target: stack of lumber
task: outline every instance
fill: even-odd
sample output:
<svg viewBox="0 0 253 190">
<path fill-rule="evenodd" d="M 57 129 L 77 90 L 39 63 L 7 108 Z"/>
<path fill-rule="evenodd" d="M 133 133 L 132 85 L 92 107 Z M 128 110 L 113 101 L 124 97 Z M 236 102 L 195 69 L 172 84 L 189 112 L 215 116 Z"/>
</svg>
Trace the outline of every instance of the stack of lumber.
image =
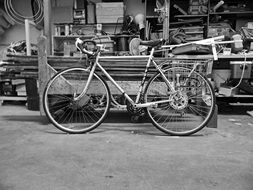
<svg viewBox="0 0 253 190">
<path fill-rule="evenodd" d="M 136 80 L 143 76 L 147 62 L 147 58 L 135 58 L 127 59 L 121 56 L 117 57 L 101 57 L 100 62 L 102 66 L 106 69 L 113 78 L 123 80 Z M 38 56 L 11 55 L 7 55 L 7 59 L 3 61 L 6 63 L 0 67 L 4 68 L 0 73 L 2 78 L 9 78 L 13 79 L 24 78 L 31 78 L 38 79 Z M 52 56 L 48 56 L 47 59 L 49 65 L 58 71 L 66 68 L 73 67 L 85 67 L 87 66 L 85 58 L 81 59 L 80 57 L 72 57 Z M 154 73 L 155 69 L 152 64 L 150 68 L 151 73 Z M 162 58 L 156 59 L 158 62 L 162 60 Z M 103 74 L 99 70 L 98 68 L 98 73 Z"/>
</svg>

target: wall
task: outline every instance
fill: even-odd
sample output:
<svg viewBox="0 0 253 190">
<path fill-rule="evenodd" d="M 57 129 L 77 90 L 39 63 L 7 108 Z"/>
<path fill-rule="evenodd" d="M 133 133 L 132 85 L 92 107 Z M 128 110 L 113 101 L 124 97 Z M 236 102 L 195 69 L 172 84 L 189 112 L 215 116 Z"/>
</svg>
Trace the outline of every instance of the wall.
<svg viewBox="0 0 253 190">
<path fill-rule="evenodd" d="M 24 40 L 25 38 L 25 29 L 24 25 L 22 25 L 16 24 L 9 29 L 1 36 L 0 37 L 0 60 L 2 59 L 4 50 L 11 42 L 16 41 Z M 126 15 L 131 15 L 134 17 L 139 13 L 145 13 L 145 3 L 140 0 L 124 0 L 124 2 L 126 6 Z M 14 9 L 24 16 L 30 16 L 32 15 L 32 11 L 30 3 L 32 1 L 28 0 L 14 0 L 12 1 Z M 31 26 L 31 34 L 30 38 L 32 43 L 37 43 L 37 38 L 40 34 L 40 31 L 35 28 L 36 27 Z M 101 0 L 92 0 L 95 2 L 101 2 Z M 112 33 L 114 29 L 113 27 L 112 31 Z"/>
<path fill-rule="evenodd" d="M 8 29 L 6 31 L 3 35 L 0 36 L 0 60 L 2 59 L 4 50 L 11 42 L 16 41 L 25 40 L 25 29 L 24 25 L 16 24 L 14 25 Z M 10 1 L 13 3 L 13 7 L 16 11 L 22 15 L 27 16 L 32 16 L 31 0 L 16 0 L 14 1 Z M 40 34 L 40 31 L 33 26 L 32 25 L 30 29 L 31 35 L 30 34 L 31 43 L 37 43 L 37 38 Z M 1 8 L 4 9 L 4 7 Z"/>
<path fill-rule="evenodd" d="M 142 2 L 144 0 L 123 0 L 125 5 L 126 5 L 126 15 L 130 15 L 134 17 L 135 16 L 139 13 L 141 13 L 145 14 L 145 2 L 146 1 Z M 102 2 L 102 0 L 90 0 L 95 3 L 100 2 Z M 108 0 L 107 2 L 109 2 Z"/>
<path fill-rule="evenodd" d="M 145 15 L 145 2 L 142 2 L 142 0 L 124 0 L 124 4 L 126 5 L 126 15 L 130 15 L 134 17 L 138 14 L 141 13 Z"/>
</svg>

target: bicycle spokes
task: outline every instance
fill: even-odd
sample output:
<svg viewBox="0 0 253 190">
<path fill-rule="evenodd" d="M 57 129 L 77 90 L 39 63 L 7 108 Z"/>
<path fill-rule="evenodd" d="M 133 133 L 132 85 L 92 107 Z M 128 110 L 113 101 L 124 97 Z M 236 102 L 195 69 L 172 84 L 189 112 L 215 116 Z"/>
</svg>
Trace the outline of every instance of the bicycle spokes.
<svg viewBox="0 0 253 190">
<path fill-rule="evenodd" d="M 214 94 L 209 82 L 202 76 L 198 73 L 194 72 L 190 69 L 181 67 L 173 67 L 164 71 L 166 78 L 173 86 L 176 92 L 170 93 L 169 89 L 166 84 L 167 84 L 162 77 L 158 74 L 151 78 L 146 87 L 145 92 L 145 102 L 165 100 L 170 100 L 166 103 L 162 103 L 155 107 L 148 107 L 147 112 L 153 123 L 157 128 L 166 133 L 174 135 L 188 135 L 194 133 L 203 128 L 213 114 L 214 104 L 215 100 L 214 98 Z M 163 86 L 163 88 L 157 88 L 157 86 Z"/>
</svg>

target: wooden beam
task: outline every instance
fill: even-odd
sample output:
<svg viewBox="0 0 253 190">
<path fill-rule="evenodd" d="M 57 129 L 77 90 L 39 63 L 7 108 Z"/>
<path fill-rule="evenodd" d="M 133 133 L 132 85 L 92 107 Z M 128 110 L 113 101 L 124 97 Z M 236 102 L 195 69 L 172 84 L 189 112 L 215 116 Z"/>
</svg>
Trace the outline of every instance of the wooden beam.
<svg viewBox="0 0 253 190">
<path fill-rule="evenodd" d="M 170 12 L 170 0 L 166 0 L 164 1 L 165 11 L 166 13 L 165 18 L 163 24 L 163 37 L 164 39 L 168 39 L 169 35 L 169 28 Z"/>
<path fill-rule="evenodd" d="M 167 40 L 169 37 L 169 30 L 170 14 L 170 0 L 165 0 L 164 3 L 166 4 L 164 4 L 166 12 L 165 18 L 163 24 L 163 39 Z M 165 51 L 165 57 L 168 57 L 168 51 Z"/>
<path fill-rule="evenodd" d="M 47 62 L 47 55 L 46 51 L 47 47 L 47 38 L 44 36 L 42 36 L 38 38 L 38 75 L 39 89 L 38 87 L 40 102 L 40 111 L 41 115 L 44 115 L 44 113 L 42 101 L 43 92 L 46 85 L 49 80 L 52 76 L 52 75 L 56 73 L 55 69 L 52 68 Z"/>
<path fill-rule="evenodd" d="M 51 27 L 52 29 L 51 14 L 52 16 L 51 12 L 52 12 L 51 0 L 43 0 L 44 12 L 44 35 L 48 38 L 46 39 L 47 47 L 47 55 L 51 55 L 52 49 L 52 31 Z"/>
</svg>

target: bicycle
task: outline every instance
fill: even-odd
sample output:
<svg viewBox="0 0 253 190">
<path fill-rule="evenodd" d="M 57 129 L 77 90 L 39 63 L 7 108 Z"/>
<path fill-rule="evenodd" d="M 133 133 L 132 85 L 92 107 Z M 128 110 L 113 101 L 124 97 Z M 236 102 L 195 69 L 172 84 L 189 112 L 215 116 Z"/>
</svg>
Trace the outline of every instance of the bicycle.
<svg viewBox="0 0 253 190">
<path fill-rule="evenodd" d="M 214 91 L 208 79 L 203 75 L 197 71 L 198 63 L 189 68 L 182 66 L 174 66 L 165 62 L 158 65 L 154 59 L 155 48 L 162 43 L 162 40 L 156 40 L 145 43 L 152 48 L 149 55 L 140 55 L 144 58 L 148 59 L 143 77 L 134 100 L 126 92 L 110 75 L 99 62 L 101 56 L 101 52 L 105 50 L 102 46 L 98 46 L 93 40 L 81 40 L 79 37 L 76 41 L 76 47 L 84 54 L 88 57 L 89 67 L 77 67 L 65 69 L 57 73 L 50 79 L 45 88 L 43 96 L 43 104 L 46 116 L 55 127 L 65 132 L 77 134 L 90 132 L 100 125 L 105 119 L 112 105 L 115 101 L 106 81 L 102 76 L 97 73 L 98 68 L 104 75 L 120 92 L 126 100 L 125 106 L 117 103 L 117 107 L 124 108 L 133 113 L 139 116 L 147 115 L 155 127 L 166 134 L 173 135 L 182 136 L 194 134 L 204 128 L 214 114 L 215 100 Z M 149 78 L 147 75 L 151 63 L 155 66 L 156 70 L 155 74 Z M 130 59 L 137 56 L 124 56 L 125 59 Z M 88 49 L 89 44 L 95 47 L 93 50 Z"/>
</svg>

